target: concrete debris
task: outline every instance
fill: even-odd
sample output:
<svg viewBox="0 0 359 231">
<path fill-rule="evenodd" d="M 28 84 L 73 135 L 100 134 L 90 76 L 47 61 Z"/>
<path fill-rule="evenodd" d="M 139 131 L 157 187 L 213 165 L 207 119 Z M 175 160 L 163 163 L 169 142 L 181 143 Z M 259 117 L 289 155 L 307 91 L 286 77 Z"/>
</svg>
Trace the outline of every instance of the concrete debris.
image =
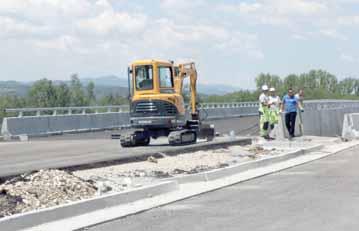
<svg viewBox="0 0 359 231">
<path fill-rule="evenodd" d="M 21 213 L 37 209 L 45 208 L 67 203 L 73 201 L 89 198 L 95 195 L 97 190 L 96 186 L 75 176 L 68 172 L 57 170 L 41 170 L 31 174 L 22 175 L 7 181 L 0 186 L 0 217 L 11 215 L 17 213 Z"/>
<path fill-rule="evenodd" d="M 140 185 L 147 185 L 162 179 L 180 175 L 196 174 L 202 172 L 226 167 L 231 165 L 256 159 L 271 152 L 271 149 L 266 149 L 259 145 L 251 145 L 249 146 L 228 146 L 230 147 L 211 150 L 200 151 L 172 156 L 162 155 L 162 158 L 156 158 L 152 156 L 145 161 L 132 162 L 116 165 L 101 167 L 94 169 L 83 170 L 75 171 L 73 174 L 86 180 L 92 180 L 96 182 L 100 181 L 107 182 L 106 184 L 111 187 L 113 191 L 121 191 L 139 186 Z M 99 193 L 106 193 L 106 190 L 101 190 L 105 187 L 101 183 Z"/>
<path fill-rule="evenodd" d="M 99 181 L 95 183 L 95 184 L 97 188 L 97 194 L 101 195 L 102 194 L 112 191 L 113 187 L 111 187 L 111 183 L 110 183 L 107 181 Z"/>
<path fill-rule="evenodd" d="M 147 158 L 147 161 L 150 162 L 154 163 L 158 163 L 158 161 L 155 157 L 151 156 Z"/>
</svg>

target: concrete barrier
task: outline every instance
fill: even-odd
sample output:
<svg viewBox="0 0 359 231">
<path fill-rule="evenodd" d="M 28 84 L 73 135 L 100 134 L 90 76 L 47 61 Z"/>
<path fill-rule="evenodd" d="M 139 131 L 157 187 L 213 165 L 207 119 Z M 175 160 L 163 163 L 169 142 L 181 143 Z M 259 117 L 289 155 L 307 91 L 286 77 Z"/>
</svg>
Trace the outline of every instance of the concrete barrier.
<svg viewBox="0 0 359 231">
<path fill-rule="evenodd" d="M 117 128 L 129 124 L 129 118 L 128 109 L 124 106 L 109 106 L 105 107 L 54 108 L 26 109 L 7 109 L 7 112 L 18 113 L 18 117 L 5 118 L 3 122 L 1 132 L 4 137 L 26 134 L 32 136 L 71 132 L 75 132 Z M 305 101 L 305 111 L 302 116 L 303 127 L 303 135 L 328 136 L 339 136 L 342 134 L 344 114 L 350 113 L 359 112 L 359 101 L 337 100 L 320 100 L 316 101 Z M 258 103 L 254 102 L 246 102 L 242 103 L 214 103 L 202 104 L 200 108 L 202 118 L 213 119 L 219 119 L 258 115 Z M 105 109 L 108 111 L 103 113 L 88 113 L 88 111 L 97 111 Z M 36 113 L 37 116 L 23 116 L 27 113 Z M 52 115 L 41 115 L 41 114 L 52 110 Z M 73 111 L 82 111 L 82 114 L 72 114 Z M 59 115 L 58 111 L 64 111 L 68 114 Z M 286 127 L 282 123 L 282 129 Z M 299 131 L 299 127 L 295 130 Z"/>
<path fill-rule="evenodd" d="M 305 109 L 304 113 L 299 112 L 297 117 L 296 126 L 296 136 L 307 135 L 318 136 L 322 136 L 333 137 L 342 136 L 344 115 L 348 113 L 359 112 L 359 101 L 337 101 L 339 100 L 329 101 L 325 100 L 323 101 L 309 101 L 305 102 Z M 280 119 L 279 124 L 274 134 L 278 138 L 287 138 L 288 136 L 283 116 Z M 303 124 L 303 133 L 298 125 L 301 123 Z"/>
<path fill-rule="evenodd" d="M 99 113 L 97 114 L 73 115 L 39 116 L 17 117 L 5 118 L 2 126 L 1 133 L 5 136 L 17 136 L 23 134 L 34 136 L 65 133 L 70 132 L 79 132 L 95 130 L 117 128 L 121 127 L 123 125 L 128 123 L 129 119 L 128 113 Z"/>
<path fill-rule="evenodd" d="M 26 134 L 32 136 L 54 134 L 59 134 L 69 132 L 98 130 L 105 129 L 118 128 L 129 123 L 129 113 L 114 113 L 81 114 L 63 115 L 32 116 L 20 117 L 10 117 L 4 119 L 2 126 L 1 134 L 11 136 L 17 136 L 22 134 Z M 244 108 L 220 108 L 216 109 L 208 109 L 201 111 L 204 118 L 211 119 L 228 118 L 249 115 L 255 115 L 257 110 L 256 108 L 252 109 Z"/>
<path fill-rule="evenodd" d="M 334 109 L 314 110 L 307 110 L 303 113 L 304 135 L 325 136 L 333 137 L 342 135 L 344 116 L 345 114 L 353 112 L 359 112 L 359 106 L 353 105 L 357 107 L 350 108 L 346 107 Z"/>
<path fill-rule="evenodd" d="M 344 117 L 342 133 L 342 137 L 348 139 L 354 139 L 359 138 L 359 113 L 351 113 L 349 114 L 345 114 Z"/>
<path fill-rule="evenodd" d="M 201 110 L 201 114 L 208 119 L 231 118 L 243 116 L 247 116 L 256 115 L 258 114 L 258 107 L 239 107 L 237 108 L 213 108 L 203 109 Z"/>
</svg>

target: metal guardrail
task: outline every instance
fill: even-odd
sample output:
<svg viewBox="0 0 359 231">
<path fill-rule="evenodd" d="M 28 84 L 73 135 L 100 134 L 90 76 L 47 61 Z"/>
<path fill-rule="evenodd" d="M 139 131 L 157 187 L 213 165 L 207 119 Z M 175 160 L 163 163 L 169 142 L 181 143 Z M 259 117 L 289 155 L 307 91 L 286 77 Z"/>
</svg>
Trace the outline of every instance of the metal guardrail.
<svg viewBox="0 0 359 231">
<path fill-rule="evenodd" d="M 62 115 L 85 114 L 94 114 L 102 112 L 103 113 L 113 113 L 111 112 L 125 113 L 129 112 L 129 105 L 121 105 L 115 106 L 109 105 L 111 106 L 96 106 L 74 107 L 61 107 L 39 108 L 17 108 L 5 109 L 5 113 L 16 113 L 18 117 L 23 117 L 29 114 L 32 116 L 53 115 Z M 241 102 L 239 103 L 205 103 L 199 105 L 199 109 L 206 109 L 227 108 L 253 107 L 258 107 L 258 102 Z M 190 106 L 186 105 L 187 109 Z"/>
<path fill-rule="evenodd" d="M 259 103 L 257 102 L 233 102 L 229 103 L 204 103 L 199 105 L 199 109 L 208 109 L 225 108 L 233 108 L 250 107 L 258 107 L 259 105 Z"/>
<path fill-rule="evenodd" d="M 357 100 L 341 100 L 343 101 L 337 100 L 329 101 L 325 100 L 321 101 L 315 100 L 311 101 L 306 101 L 305 104 L 305 109 L 314 110 L 332 110 L 337 109 L 354 108 L 358 108 L 359 106 L 359 101 Z"/>
<path fill-rule="evenodd" d="M 73 107 L 61 107 L 39 108 L 17 108 L 5 109 L 6 114 L 7 113 L 17 113 L 17 116 L 20 117 L 26 116 L 25 113 L 29 113 L 30 114 L 35 113 L 35 116 L 42 116 L 43 114 L 56 116 L 57 115 L 63 115 L 84 114 L 97 114 L 101 111 L 108 113 L 117 112 L 121 113 L 130 111 L 129 110 L 129 106 L 127 105 L 120 105 L 118 106 L 95 106 Z"/>
<path fill-rule="evenodd" d="M 129 105 L 119 105 L 115 106 L 109 105 L 111 106 L 96 106 L 74 107 L 63 107 L 41 108 L 17 108 L 5 109 L 6 113 L 16 113 L 17 117 L 21 117 L 29 115 L 33 116 L 52 115 L 62 115 L 85 114 L 112 113 L 114 112 L 121 113 L 129 113 Z M 314 110 L 329 110 L 333 109 L 354 108 L 359 108 L 359 100 L 309 100 L 305 102 L 305 109 Z M 199 109 L 214 109 L 237 108 L 250 108 L 259 107 L 259 102 L 231 102 L 229 103 L 203 103 L 199 105 Z M 185 108 L 190 108 L 187 104 Z"/>
</svg>

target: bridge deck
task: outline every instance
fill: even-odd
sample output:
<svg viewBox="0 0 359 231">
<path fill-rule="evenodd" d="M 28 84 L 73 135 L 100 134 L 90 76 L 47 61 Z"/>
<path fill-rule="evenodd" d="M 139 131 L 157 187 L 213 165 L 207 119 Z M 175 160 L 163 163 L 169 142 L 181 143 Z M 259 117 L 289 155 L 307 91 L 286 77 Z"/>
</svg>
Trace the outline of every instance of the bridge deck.
<svg viewBox="0 0 359 231">
<path fill-rule="evenodd" d="M 132 157 L 136 157 L 145 155 L 149 153 L 163 152 L 182 147 L 169 147 L 165 138 L 156 140 L 150 147 L 145 147 L 129 148 L 123 149 L 120 145 L 119 140 L 111 140 L 110 137 L 111 132 L 88 133 L 78 134 L 31 139 L 29 142 L 18 142 L 0 143 L 0 176 L 7 176 L 44 168 L 55 168 L 73 166 L 107 161 L 124 159 Z M 244 135 L 249 134 L 256 130 L 257 117 L 249 117 L 247 118 L 239 118 L 227 120 L 221 120 L 213 121 L 220 132 L 224 133 L 233 130 L 240 134 Z"/>
</svg>

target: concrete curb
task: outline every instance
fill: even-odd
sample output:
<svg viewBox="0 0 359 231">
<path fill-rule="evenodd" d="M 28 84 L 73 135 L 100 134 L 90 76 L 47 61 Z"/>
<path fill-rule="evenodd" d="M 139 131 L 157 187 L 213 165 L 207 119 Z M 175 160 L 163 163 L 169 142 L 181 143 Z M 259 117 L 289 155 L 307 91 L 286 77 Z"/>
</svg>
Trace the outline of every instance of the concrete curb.
<svg viewBox="0 0 359 231">
<path fill-rule="evenodd" d="M 280 162 L 284 161 L 315 151 L 320 150 L 325 145 L 315 145 L 304 149 L 300 149 L 289 153 L 285 153 L 281 155 L 273 156 L 267 158 L 246 162 L 224 168 L 196 174 L 185 176 L 181 176 L 172 178 L 169 180 L 175 180 L 180 184 L 197 182 L 206 181 L 210 181 L 225 177 L 236 174 L 256 168 L 263 167 Z"/>
<path fill-rule="evenodd" d="M 252 144 L 252 139 L 250 138 L 233 138 L 235 139 L 221 140 L 215 140 L 208 143 L 209 142 L 197 143 L 192 145 L 184 146 L 177 146 L 171 147 L 166 150 L 162 151 L 164 153 L 168 155 L 171 155 L 181 153 L 185 153 L 199 151 L 207 150 L 211 149 L 222 148 L 227 146 L 238 145 L 248 145 Z M 158 154 L 158 152 L 156 153 L 148 154 L 150 155 L 154 155 Z"/>
<path fill-rule="evenodd" d="M 124 192 L 101 196 L 97 198 L 74 202 L 64 205 L 40 210 L 12 216 L 0 219 L 0 223 L 1 231 L 11 231 L 24 229 L 59 220 L 64 219 L 99 210 L 108 208 L 122 204 L 126 204 L 143 199 L 148 198 L 162 194 L 168 193 L 177 189 L 178 189 L 178 184 L 174 181 L 166 181 L 158 184 Z"/>
</svg>

